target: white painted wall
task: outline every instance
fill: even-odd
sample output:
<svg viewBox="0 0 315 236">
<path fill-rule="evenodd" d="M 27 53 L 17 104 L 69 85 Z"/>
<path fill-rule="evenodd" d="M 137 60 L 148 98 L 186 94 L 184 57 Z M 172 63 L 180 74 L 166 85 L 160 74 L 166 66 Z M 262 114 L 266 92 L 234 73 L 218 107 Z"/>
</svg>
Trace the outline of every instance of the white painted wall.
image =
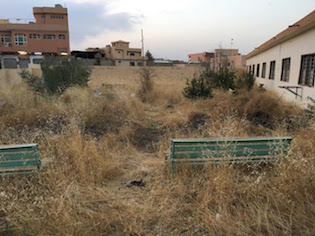
<svg viewBox="0 0 315 236">
<path fill-rule="evenodd" d="M 264 84 L 264 88 L 275 91 L 282 97 L 288 100 L 296 102 L 304 107 L 310 101 L 306 98 L 309 96 L 315 100 L 315 88 L 313 87 L 303 86 L 298 84 L 301 62 L 302 55 L 311 54 L 315 53 L 315 28 L 300 35 L 274 47 L 251 58 L 246 61 L 246 66 L 255 65 L 255 71 L 257 68 L 257 64 L 260 64 L 260 75 L 256 79 L 257 84 Z M 286 58 L 291 57 L 290 75 L 289 82 L 280 81 L 281 77 L 282 63 L 282 59 Z M 302 98 L 296 98 L 296 96 L 288 91 L 287 90 L 278 88 L 278 86 L 298 86 L 302 87 Z M 275 78 L 274 80 L 269 80 L 270 61 L 274 60 L 276 61 Z M 262 65 L 266 61 L 266 78 L 261 78 Z"/>
</svg>

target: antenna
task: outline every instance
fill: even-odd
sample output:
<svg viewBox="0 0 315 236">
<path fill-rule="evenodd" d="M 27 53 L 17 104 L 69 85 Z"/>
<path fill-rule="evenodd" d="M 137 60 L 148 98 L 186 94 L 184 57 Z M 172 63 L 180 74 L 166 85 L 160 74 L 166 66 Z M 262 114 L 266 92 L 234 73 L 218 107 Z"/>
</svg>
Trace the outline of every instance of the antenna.
<svg viewBox="0 0 315 236">
<path fill-rule="evenodd" d="M 233 49 L 234 39 L 235 38 L 231 38 L 231 49 Z"/>
<path fill-rule="evenodd" d="M 144 40 L 143 29 L 141 29 L 141 36 L 142 50 L 142 56 L 144 57 L 145 54 L 144 49 Z"/>
</svg>

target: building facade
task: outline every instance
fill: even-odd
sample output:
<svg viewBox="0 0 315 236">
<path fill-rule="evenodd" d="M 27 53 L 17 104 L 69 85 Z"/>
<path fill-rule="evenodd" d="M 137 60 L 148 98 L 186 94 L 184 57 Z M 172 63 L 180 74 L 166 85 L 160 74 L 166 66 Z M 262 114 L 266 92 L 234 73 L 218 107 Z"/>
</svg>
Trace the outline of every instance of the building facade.
<svg viewBox="0 0 315 236">
<path fill-rule="evenodd" d="M 209 63 L 213 62 L 214 57 L 214 53 L 208 52 L 203 52 L 201 53 L 193 53 L 188 55 L 188 63 L 205 63 L 209 64 Z"/>
<path fill-rule="evenodd" d="M 225 67 L 235 71 L 240 71 L 245 69 L 246 65 L 246 60 L 245 56 L 241 55 L 238 50 L 239 49 L 215 49 L 215 53 L 208 52 L 189 54 L 188 57 L 188 63 L 191 64 L 205 64 L 209 65 L 210 69 L 210 70 L 217 71 L 221 68 Z"/>
<path fill-rule="evenodd" d="M 314 86 L 315 74 L 315 10 L 299 21 L 289 27 L 258 47 L 247 55 L 247 60 L 246 62 L 247 68 L 256 78 L 257 83 L 267 89 L 275 91 L 287 100 L 294 101 L 304 106 L 315 100 L 315 90 Z"/>
<path fill-rule="evenodd" d="M 0 54 L 4 55 L 13 54 L 31 55 L 34 54 L 49 54 L 56 55 L 69 54 L 70 52 L 68 17 L 67 9 L 58 4 L 53 7 L 34 7 L 33 10 L 35 21 L 27 23 L 13 23 L 6 19 L 4 20 L 0 20 Z"/>
<path fill-rule="evenodd" d="M 111 43 L 111 45 L 108 45 L 104 48 L 103 49 L 105 54 L 105 58 L 112 61 L 113 65 L 120 66 L 141 66 L 146 65 L 146 61 L 147 61 L 146 57 L 143 56 L 141 48 L 130 48 L 129 45 L 130 43 L 125 41 L 119 40 Z"/>
<path fill-rule="evenodd" d="M 240 71 L 245 69 L 246 65 L 246 57 L 240 54 L 238 49 L 224 49 L 220 48 L 222 49 L 215 49 L 214 67 L 214 71 L 218 71 L 220 68 L 225 67 L 235 71 Z"/>
</svg>

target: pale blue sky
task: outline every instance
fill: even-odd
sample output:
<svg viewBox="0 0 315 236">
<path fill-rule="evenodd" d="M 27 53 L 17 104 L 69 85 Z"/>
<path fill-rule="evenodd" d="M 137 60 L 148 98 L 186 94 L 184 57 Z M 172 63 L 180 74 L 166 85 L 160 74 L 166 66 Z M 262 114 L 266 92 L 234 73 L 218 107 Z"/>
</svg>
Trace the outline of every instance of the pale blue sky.
<svg viewBox="0 0 315 236">
<path fill-rule="evenodd" d="M 245 54 L 315 9 L 315 0 L 156 0 L 65 0 L 61 1 L 41 0 L 0 0 L 0 18 L 32 18 L 32 6 L 53 6 L 56 2 L 68 7 L 70 22 L 70 28 L 71 50 L 82 49 L 89 47 L 102 47 L 114 40 L 120 39 L 130 41 L 133 47 L 141 47 L 140 36 L 141 28 L 144 28 L 145 42 L 145 48 L 150 50 L 154 56 L 175 59 L 187 59 L 187 54 L 192 52 L 211 51 L 219 47 L 231 47 L 231 37 L 234 41 L 233 48 L 239 48 L 241 53 Z"/>
</svg>

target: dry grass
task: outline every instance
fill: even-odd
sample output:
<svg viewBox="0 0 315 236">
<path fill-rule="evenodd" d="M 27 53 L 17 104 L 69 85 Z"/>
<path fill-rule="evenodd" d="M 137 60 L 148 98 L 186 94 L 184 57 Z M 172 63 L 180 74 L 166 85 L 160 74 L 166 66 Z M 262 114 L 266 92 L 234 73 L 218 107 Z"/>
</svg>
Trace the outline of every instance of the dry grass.
<svg viewBox="0 0 315 236">
<path fill-rule="evenodd" d="M 315 128 L 306 123 L 302 110 L 280 100 L 276 95 L 256 90 L 234 96 L 226 92 L 216 91 L 213 100 L 188 101 L 180 94 L 185 84 L 185 78 L 155 80 L 154 99 L 149 103 L 143 103 L 134 95 L 139 85 L 136 72 L 134 80 L 119 79 L 91 81 L 91 88 L 71 88 L 61 97 L 43 98 L 33 95 L 23 83 L 16 85 L 4 83 L 0 87 L 0 140 L 1 144 L 14 143 L 39 142 L 44 169 L 36 175 L 0 179 L 0 228 L 5 232 L 13 231 L 16 235 L 314 235 L 315 205 L 315 158 Z M 206 166 L 199 168 L 181 168 L 171 181 L 164 159 L 164 152 L 169 148 L 169 138 L 247 136 L 258 135 L 294 135 L 294 141 L 288 158 L 280 164 L 253 169 L 240 168 L 236 166 Z M 143 179 L 145 187 L 127 187 L 128 182 L 135 179 Z M 94 94 L 93 89 L 98 82 L 100 95 Z M 300 122 L 288 121 L 286 117 L 294 117 Z"/>
</svg>

